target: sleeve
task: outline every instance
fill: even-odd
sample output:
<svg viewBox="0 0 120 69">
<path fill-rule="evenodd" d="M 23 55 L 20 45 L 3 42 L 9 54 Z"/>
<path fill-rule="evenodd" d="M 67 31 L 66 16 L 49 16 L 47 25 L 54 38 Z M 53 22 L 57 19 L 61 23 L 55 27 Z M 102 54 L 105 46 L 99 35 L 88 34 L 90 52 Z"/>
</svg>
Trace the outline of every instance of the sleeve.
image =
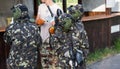
<svg viewBox="0 0 120 69">
<path fill-rule="evenodd" d="M 36 25 L 40 16 L 40 7 L 38 5 L 38 9 L 36 18 L 35 23 L 36 21 Z"/>
<path fill-rule="evenodd" d="M 6 43 L 10 45 L 12 44 L 11 40 L 12 42 L 11 38 L 12 34 L 12 25 L 8 27 L 7 27 L 5 32 L 3 38 L 5 42 Z"/>
<path fill-rule="evenodd" d="M 39 28 L 37 28 L 36 33 L 37 37 L 36 35 L 37 39 L 37 44 L 39 48 L 40 48 L 40 47 L 42 44 L 42 38 L 41 37 Z"/>
<path fill-rule="evenodd" d="M 39 18 L 41 17 L 41 5 L 39 5 L 38 8 L 36 19 L 35 23 L 36 22 L 37 23 Z"/>
<path fill-rule="evenodd" d="M 39 5 L 38 8 L 37 16 L 40 16 L 41 10 L 40 12 L 41 8 L 41 5 Z"/>
</svg>

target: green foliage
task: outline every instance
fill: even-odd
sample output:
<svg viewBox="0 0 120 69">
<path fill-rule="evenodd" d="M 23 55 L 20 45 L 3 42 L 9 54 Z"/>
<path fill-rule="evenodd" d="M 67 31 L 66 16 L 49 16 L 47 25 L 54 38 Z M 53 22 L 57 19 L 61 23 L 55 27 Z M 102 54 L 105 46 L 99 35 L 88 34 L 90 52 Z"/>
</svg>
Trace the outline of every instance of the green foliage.
<svg viewBox="0 0 120 69">
<path fill-rule="evenodd" d="M 67 0 L 68 3 L 77 3 L 79 1 L 77 0 Z"/>
<path fill-rule="evenodd" d="M 120 52 L 120 38 L 118 39 L 114 42 L 115 46 L 115 50 L 117 50 L 117 52 Z"/>
<path fill-rule="evenodd" d="M 90 53 L 87 58 L 87 64 L 89 64 L 93 63 L 97 61 L 99 61 L 110 56 L 114 55 L 118 53 L 120 53 L 120 38 L 118 39 L 114 42 L 114 47 L 112 48 L 108 48 L 97 50 L 93 53 Z"/>
<path fill-rule="evenodd" d="M 88 62 L 91 62 L 96 61 L 96 60 L 101 58 L 102 52 L 99 51 L 101 50 L 98 50 L 93 53 L 89 54 L 87 58 Z"/>
<path fill-rule="evenodd" d="M 109 48 L 105 48 L 105 49 L 96 50 L 94 53 L 90 53 L 87 58 L 87 64 L 89 64 L 93 63 L 97 61 L 99 61 L 105 58 L 106 57 L 111 56 L 109 55 L 113 54 L 114 51 L 113 50 Z"/>
<path fill-rule="evenodd" d="M 76 5 L 78 2 L 78 0 L 67 0 L 67 7 L 69 7 L 71 5 Z M 64 0 L 55 0 L 55 1 L 62 9 L 62 1 Z"/>
</svg>

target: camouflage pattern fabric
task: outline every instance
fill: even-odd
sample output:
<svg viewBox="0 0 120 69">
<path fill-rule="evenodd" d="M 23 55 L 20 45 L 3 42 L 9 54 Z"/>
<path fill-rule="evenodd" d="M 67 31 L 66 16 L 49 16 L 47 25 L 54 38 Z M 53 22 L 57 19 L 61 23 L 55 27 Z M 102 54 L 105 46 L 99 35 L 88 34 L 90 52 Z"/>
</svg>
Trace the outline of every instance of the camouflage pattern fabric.
<svg viewBox="0 0 120 69">
<path fill-rule="evenodd" d="M 41 51 L 41 61 L 43 68 L 44 69 L 74 69 L 70 66 L 72 66 L 72 63 L 71 63 L 73 59 L 70 54 L 71 49 L 69 48 L 73 47 L 74 55 L 74 56 L 78 56 L 76 54 L 79 50 L 81 54 L 81 57 L 78 58 L 81 58 L 81 62 L 78 62 L 76 57 L 74 57 L 74 62 L 75 60 L 76 67 L 79 67 L 81 65 L 82 59 L 83 61 L 86 57 L 88 53 L 89 44 L 88 43 L 88 39 L 85 29 L 84 31 L 84 27 L 82 23 L 83 22 L 78 22 L 78 24 L 81 29 L 80 31 L 76 26 L 72 26 L 72 29 L 68 32 L 63 32 L 62 28 L 63 30 L 63 28 L 58 26 L 56 29 L 55 34 L 51 34 L 51 36 L 49 40 L 50 40 L 50 46 L 49 43 L 44 43 L 42 47 L 40 48 L 43 48 L 39 51 Z M 75 68 L 78 69 L 79 69 L 79 68 Z"/>
<path fill-rule="evenodd" d="M 69 11 L 68 15 L 67 13 L 60 14 L 60 16 L 56 17 L 55 23 L 56 21 L 56 23 L 54 27 L 55 29 L 55 33 L 53 34 L 49 34 L 51 35 L 49 39 L 46 41 L 50 41 L 48 42 L 43 44 L 43 46 L 41 48 L 41 60 L 43 61 L 41 61 L 43 68 L 44 69 L 85 69 L 85 60 L 89 51 L 89 44 L 87 34 L 84 28 L 84 26 L 80 19 L 81 19 L 81 18 L 83 14 L 83 7 L 82 9 L 81 5 L 77 5 L 75 6 L 71 6 L 69 7 Z"/>
<path fill-rule="evenodd" d="M 36 55 L 38 55 L 38 51 L 37 50 L 41 45 L 41 41 L 40 32 L 37 26 L 38 25 L 36 25 L 33 23 L 29 22 L 29 20 L 21 20 L 23 21 L 19 21 L 12 24 L 8 26 L 4 34 L 4 38 L 5 42 L 9 44 L 11 47 L 8 59 L 7 60 L 7 65 L 10 67 L 7 69 L 37 69 L 38 56 Z"/>
<path fill-rule="evenodd" d="M 80 30 L 78 29 L 74 26 L 73 25 L 73 29 L 71 31 L 67 32 L 68 33 L 62 31 L 61 29 L 60 31 L 60 28 L 57 29 L 55 34 L 53 35 L 51 35 L 51 41 L 50 39 L 51 43 L 51 46 L 54 54 L 52 55 L 55 57 L 57 57 L 57 60 L 55 64 L 56 67 L 60 67 L 62 69 L 72 69 L 73 63 L 70 62 L 74 60 L 77 67 L 81 64 L 77 62 L 77 58 L 75 57 L 72 58 L 72 55 L 70 54 L 71 48 L 72 47 L 74 53 L 73 56 L 76 56 L 77 51 L 81 51 L 81 55 L 83 56 L 79 57 L 80 58 L 83 60 L 85 59 L 88 53 L 88 49 L 89 45 L 88 42 L 88 38 L 85 30 L 84 29 L 83 24 L 81 22 L 79 23 L 80 25 L 83 29 Z"/>
</svg>

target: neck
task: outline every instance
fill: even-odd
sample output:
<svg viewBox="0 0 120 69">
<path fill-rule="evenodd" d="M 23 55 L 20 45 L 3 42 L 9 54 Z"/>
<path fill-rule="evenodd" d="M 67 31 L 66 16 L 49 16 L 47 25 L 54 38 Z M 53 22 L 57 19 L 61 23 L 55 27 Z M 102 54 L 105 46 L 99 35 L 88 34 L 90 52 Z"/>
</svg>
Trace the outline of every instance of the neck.
<svg viewBox="0 0 120 69">
<path fill-rule="evenodd" d="M 54 4 L 55 3 L 51 0 L 47 0 L 46 3 L 49 7 L 50 6 Z"/>
</svg>

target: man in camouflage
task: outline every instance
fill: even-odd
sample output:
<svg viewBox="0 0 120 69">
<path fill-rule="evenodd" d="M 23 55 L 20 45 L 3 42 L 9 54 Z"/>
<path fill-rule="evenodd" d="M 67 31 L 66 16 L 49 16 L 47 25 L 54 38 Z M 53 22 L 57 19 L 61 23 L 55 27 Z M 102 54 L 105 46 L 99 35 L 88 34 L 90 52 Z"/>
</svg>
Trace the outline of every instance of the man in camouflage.
<svg viewBox="0 0 120 69">
<path fill-rule="evenodd" d="M 6 29 L 5 33 L 4 34 L 4 41 L 9 45 L 10 45 L 11 48 L 10 49 L 9 57 L 7 59 L 7 65 L 8 69 L 37 69 L 38 57 L 38 50 L 41 45 L 42 41 L 41 43 L 41 39 L 40 32 L 36 24 L 31 22 L 30 23 L 30 18 L 28 14 L 28 10 L 26 6 L 22 4 L 18 4 L 16 5 L 12 8 L 14 20 L 14 23 L 10 24 Z"/>
</svg>

